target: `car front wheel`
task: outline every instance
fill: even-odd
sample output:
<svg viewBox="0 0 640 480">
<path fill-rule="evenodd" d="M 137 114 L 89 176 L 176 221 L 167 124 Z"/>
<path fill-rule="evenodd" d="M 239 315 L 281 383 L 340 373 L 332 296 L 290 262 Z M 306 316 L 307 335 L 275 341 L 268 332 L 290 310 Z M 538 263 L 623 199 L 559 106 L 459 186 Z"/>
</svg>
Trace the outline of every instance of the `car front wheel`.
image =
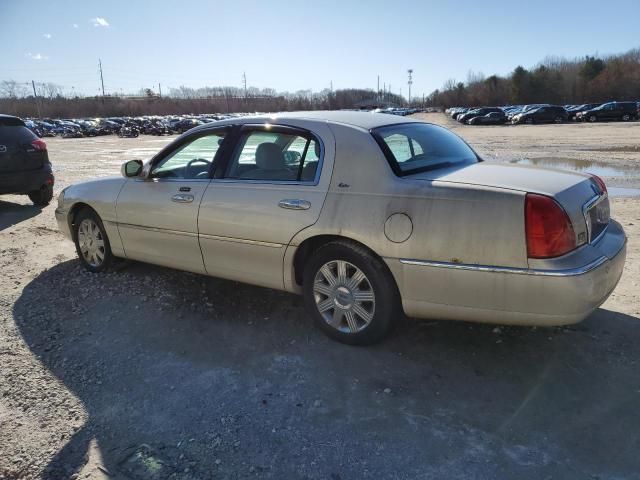
<svg viewBox="0 0 640 480">
<path fill-rule="evenodd" d="M 630 120 L 631 118 L 631 116 L 627 114 L 626 114 L 622 116 L 622 120 L 626 122 Z"/>
<path fill-rule="evenodd" d="M 597 118 L 595 115 L 592 115 L 588 117 L 589 122 L 593 123 L 596 122 Z"/>
<path fill-rule="evenodd" d="M 303 282 L 304 299 L 307 308 L 311 313 L 317 326 L 332 338 L 347 344 L 364 345 L 375 343 L 388 334 L 396 318 L 400 315 L 399 296 L 395 282 L 386 265 L 380 260 L 358 245 L 342 242 L 331 242 L 321 247 L 312 255 L 305 268 Z"/>
<path fill-rule="evenodd" d="M 113 257 L 107 235 L 102 222 L 98 215 L 92 209 L 84 208 L 77 216 L 74 223 L 74 235 L 76 250 L 80 261 L 84 268 L 91 272 L 96 273 L 101 272 L 107 269 L 113 261 Z"/>
</svg>

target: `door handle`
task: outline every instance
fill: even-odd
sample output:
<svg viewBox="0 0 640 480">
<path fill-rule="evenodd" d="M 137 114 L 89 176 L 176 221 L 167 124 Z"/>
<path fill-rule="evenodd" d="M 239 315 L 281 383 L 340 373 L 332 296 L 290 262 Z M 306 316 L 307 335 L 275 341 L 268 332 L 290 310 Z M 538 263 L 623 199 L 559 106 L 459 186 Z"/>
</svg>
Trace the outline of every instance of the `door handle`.
<svg viewBox="0 0 640 480">
<path fill-rule="evenodd" d="M 298 199 L 282 199 L 278 204 L 279 207 L 287 209 L 302 210 L 307 210 L 311 207 L 311 203 L 309 201 Z"/>
<path fill-rule="evenodd" d="M 172 202 L 183 203 L 189 203 L 193 202 L 194 198 L 194 196 L 193 195 L 185 194 L 176 194 L 171 197 Z"/>
</svg>

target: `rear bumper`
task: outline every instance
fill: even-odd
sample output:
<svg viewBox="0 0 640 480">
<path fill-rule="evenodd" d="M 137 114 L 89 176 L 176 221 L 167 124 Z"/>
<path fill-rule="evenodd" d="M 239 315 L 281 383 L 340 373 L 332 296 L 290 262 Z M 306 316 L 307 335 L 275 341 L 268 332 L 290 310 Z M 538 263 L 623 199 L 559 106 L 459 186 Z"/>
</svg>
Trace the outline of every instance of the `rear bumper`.
<svg viewBox="0 0 640 480">
<path fill-rule="evenodd" d="M 54 185 L 54 177 L 50 167 L 45 167 L 40 169 L 20 172 L 4 173 L 0 173 L 0 194 L 25 194 L 34 190 L 38 190 L 45 184 Z"/>
<path fill-rule="evenodd" d="M 588 250 L 572 257 L 582 263 L 567 264 L 567 258 L 557 265 L 562 268 L 537 268 L 521 269 L 474 265 L 465 265 L 405 259 L 385 259 L 397 280 L 406 314 L 414 317 L 462 320 L 504 324 L 531 325 L 558 325 L 575 323 L 584 319 L 607 299 L 616 286 L 622 274 L 626 256 L 626 238 L 621 226 L 612 220 L 606 232 L 595 244 L 581 247 Z"/>
</svg>

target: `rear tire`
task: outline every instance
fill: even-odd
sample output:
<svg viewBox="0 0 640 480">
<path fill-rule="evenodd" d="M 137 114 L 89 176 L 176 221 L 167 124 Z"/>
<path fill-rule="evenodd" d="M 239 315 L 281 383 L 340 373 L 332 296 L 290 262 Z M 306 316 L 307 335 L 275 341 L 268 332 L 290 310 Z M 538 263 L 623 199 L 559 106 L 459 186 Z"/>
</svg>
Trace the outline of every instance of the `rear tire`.
<svg viewBox="0 0 640 480">
<path fill-rule="evenodd" d="M 555 116 L 554 122 L 557 124 L 559 124 L 563 122 L 563 121 L 562 117 L 558 116 L 556 118 Z"/>
<path fill-rule="evenodd" d="M 28 196 L 33 203 L 37 206 L 47 206 L 53 198 L 53 189 L 52 185 L 43 185 L 39 190 L 35 190 L 28 193 Z"/>
<path fill-rule="evenodd" d="M 304 301 L 316 324 L 326 335 L 342 343 L 353 345 L 369 345 L 382 340 L 391 330 L 396 320 L 401 317 L 400 298 L 396 284 L 386 264 L 372 255 L 364 248 L 351 242 L 335 241 L 322 246 L 312 254 L 304 269 L 303 284 Z"/>
<path fill-rule="evenodd" d="M 92 210 L 88 208 L 83 208 L 76 216 L 74 220 L 74 241 L 79 259 L 83 267 L 87 270 L 93 273 L 99 273 L 109 268 L 113 262 L 114 258 L 110 248 L 110 243 L 103 224 L 99 216 Z"/>
<path fill-rule="evenodd" d="M 631 120 L 631 116 L 628 114 L 626 114 L 622 116 L 622 120 L 626 122 L 630 121 Z"/>
<path fill-rule="evenodd" d="M 533 118 L 527 118 L 526 120 L 525 118 L 525 123 L 529 125 L 530 125 L 534 124 L 534 122 Z"/>
</svg>

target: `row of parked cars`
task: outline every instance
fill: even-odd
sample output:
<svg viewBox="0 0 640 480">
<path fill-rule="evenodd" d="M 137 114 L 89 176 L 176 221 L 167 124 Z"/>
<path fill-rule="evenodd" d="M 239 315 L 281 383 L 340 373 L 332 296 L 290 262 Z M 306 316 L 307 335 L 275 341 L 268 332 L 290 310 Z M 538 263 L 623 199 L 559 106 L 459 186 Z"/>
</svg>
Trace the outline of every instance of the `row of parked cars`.
<svg viewBox="0 0 640 480">
<path fill-rule="evenodd" d="M 40 137 L 52 137 L 59 136 L 63 138 L 77 138 L 116 134 L 121 137 L 136 137 L 141 134 L 154 135 L 162 135 L 181 134 L 196 126 L 242 114 L 230 114 L 224 115 L 216 114 L 213 115 L 161 116 L 122 117 L 59 119 L 46 118 L 42 119 L 28 119 L 24 120 L 26 127 Z"/>
<path fill-rule="evenodd" d="M 564 105 L 536 104 L 512 106 L 490 107 L 457 107 L 449 108 L 445 112 L 461 123 L 471 125 L 531 124 L 540 123 L 563 123 L 569 121 L 578 121 L 594 123 L 600 121 L 630 121 L 640 119 L 640 102 L 621 102 L 613 101 L 601 104 L 593 103 L 578 105 Z"/>
</svg>

